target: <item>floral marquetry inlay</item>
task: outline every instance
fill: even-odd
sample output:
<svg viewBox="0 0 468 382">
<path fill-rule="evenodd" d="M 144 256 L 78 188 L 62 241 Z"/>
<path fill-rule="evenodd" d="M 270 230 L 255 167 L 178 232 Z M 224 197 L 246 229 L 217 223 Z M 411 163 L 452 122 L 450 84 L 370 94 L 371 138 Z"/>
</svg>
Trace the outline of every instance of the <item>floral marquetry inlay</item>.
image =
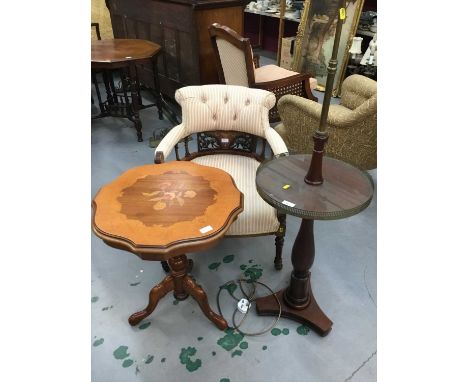
<svg viewBox="0 0 468 382">
<path fill-rule="evenodd" d="M 139 179 L 132 185 L 122 190 L 121 196 L 117 199 L 121 205 L 121 211 L 127 218 L 140 221 L 147 226 L 159 225 L 165 227 L 181 221 L 190 221 L 204 214 L 207 208 L 215 203 L 217 192 L 210 187 L 209 181 L 200 176 L 195 176 L 183 171 L 169 171 L 160 175 L 148 175 Z"/>
</svg>

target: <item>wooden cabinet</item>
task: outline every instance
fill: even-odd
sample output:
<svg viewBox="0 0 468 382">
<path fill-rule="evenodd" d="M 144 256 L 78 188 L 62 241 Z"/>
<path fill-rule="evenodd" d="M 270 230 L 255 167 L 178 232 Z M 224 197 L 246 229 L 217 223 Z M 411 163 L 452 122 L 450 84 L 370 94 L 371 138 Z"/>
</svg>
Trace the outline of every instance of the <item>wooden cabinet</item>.
<svg viewBox="0 0 468 382">
<path fill-rule="evenodd" d="M 139 38 L 152 41 L 162 46 L 163 50 L 158 63 L 158 69 L 162 93 L 173 98 L 175 90 L 183 86 L 215 83 L 219 83 L 216 67 L 214 53 L 209 39 L 208 26 L 215 22 L 226 25 L 239 32 L 243 33 L 243 10 L 248 0 L 108 0 L 114 34 L 114 38 Z M 145 67 L 140 73 L 140 80 L 147 86 L 152 87 L 152 70 Z"/>
</svg>

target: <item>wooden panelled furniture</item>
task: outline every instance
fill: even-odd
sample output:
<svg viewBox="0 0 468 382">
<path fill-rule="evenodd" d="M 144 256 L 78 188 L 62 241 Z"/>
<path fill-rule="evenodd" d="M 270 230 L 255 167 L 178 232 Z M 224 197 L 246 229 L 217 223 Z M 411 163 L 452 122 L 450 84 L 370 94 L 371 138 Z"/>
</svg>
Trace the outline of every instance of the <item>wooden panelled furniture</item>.
<svg viewBox="0 0 468 382">
<path fill-rule="evenodd" d="M 270 125 L 268 119 L 268 112 L 276 103 L 274 94 L 264 90 L 230 85 L 205 85 L 181 88 L 176 93 L 175 98 L 182 108 L 182 124 L 174 127 L 163 139 L 155 151 L 155 164 L 163 163 L 175 147 L 176 160 L 188 161 L 219 168 L 229 173 L 233 178 L 238 188 L 244 195 L 244 211 L 227 231 L 226 236 L 238 237 L 268 235 L 275 235 L 276 254 L 274 262 L 276 270 L 282 269 L 282 251 L 286 226 L 285 214 L 279 213 L 259 196 L 255 187 L 255 175 L 258 167 L 266 158 L 266 142 L 270 147 L 273 155 L 278 156 L 289 155 L 285 143 Z M 196 133 L 198 151 L 189 152 L 188 139 Z M 177 144 L 184 139 L 185 154 L 181 157 Z"/>
<path fill-rule="evenodd" d="M 162 46 L 162 60 L 160 60 L 158 69 L 162 93 L 173 98 L 176 90 L 181 87 L 189 85 L 209 84 L 218 83 L 218 79 L 214 55 L 211 45 L 208 30 L 209 25 L 215 22 L 219 22 L 238 30 L 243 30 L 243 24 L 244 8 L 248 0 L 108 0 L 114 34 L 115 38 L 139 38 L 152 41 Z M 152 72 L 149 67 L 145 69 L 140 78 L 146 86 L 151 87 L 153 83 L 151 78 Z"/>
<path fill-rule="evenodd" d="M 224 171 L 211 167 L 203 166 L 190 162 L 173 162 L 160 165 L 146 165 L 130 169 L 111 182 L 100 189 L 93 201 L 92 227 L 95 234 L 110 246 L 132 252 L 144 260 L 157 261 L 168 260 L 171 273 L 150 291 L 149 302 L 145 309 L 130 316 L 128 320 L 131 325 L 136 325 L 153 312 L 161 298 L 172 290 L 177 300 L 184 300 L 190 295 L 196 300 L 206 317 L 222 330 L 228 326 L 226 320 L 211 310 L 205 291 L 187 274 L 189 264 L 185 254 L 207 249 L 219 242 L 243 208 L 243 196 L 234 183 L 232 177 Z"/>
<path fill-rule="evenodd" d="M 213 23 L 209 28 L 213 50 L 216 54 L 216 63 L 220 82 L 224 84 L 244 86 L 255 88 L 264 89 L 274 93 L 276 97 L 277 101 L 285 94 L 291 94 L 300 96 L 317 101 L 317 98 L 312 94 L 311 89 L 315 88 L 317 81 L 312 78 L 310 74 L 294 72 L 280 67 L 276 65 L 269 65 L 258 67 L 254 65 L 252 48 L 249 39 L 241 36 L 234 30 L 224 25 L 217 23 Z M 276 122 L 280 120 L 279 114 L 276 105 L 269 112 L 270 122 Z"/>
</svg>

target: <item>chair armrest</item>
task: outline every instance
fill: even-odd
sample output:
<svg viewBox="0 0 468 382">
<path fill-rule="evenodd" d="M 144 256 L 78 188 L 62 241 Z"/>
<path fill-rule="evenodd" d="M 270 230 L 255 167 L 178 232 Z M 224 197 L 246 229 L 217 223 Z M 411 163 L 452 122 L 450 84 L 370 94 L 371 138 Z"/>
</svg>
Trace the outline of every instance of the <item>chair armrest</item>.
<svg viewBox="0 0 468 382">
<path fill-rule="evenodd" d="M 269 126 L 269 127 L 265 129 L 265 137 L 267 141 L 270 146 L 272 151 L 275 156 L 282 154 L 288 154 L 288 150 L 286 145 L 284 141 L 278 133 L 274 129 Z"/>
<path fill-rule="evenodd" d="M 314 101 L 301 97 L 294 95 L 284 95 L 278 102 L 277 106 L 282 119 L 289 115 L 294 114 L 294 119 L 299 118 L 313 119 L 319 121 L 321 115 L 322 105 Z"/>
<path fill-rule="evenodd" d="M 176 126 L 172 128 L 155 149 L 154 162 L 158 164 L 159 163 L 163 163 L 165 158 L 167 158 L 172 150 L 178 142 L 186 136 L 185 128 L 182 124 Z"/>
<path fill-rule="evenodd" d="M 284 124 L 288 126 L 288 122 L 303 120 L 312 120 L 314 125 L 318 126 L 321 116 L 322 108 L 322 104 L 300 97 L 292 95 L 284 95 L 278 102 L 278 108 Z M 357 119 L 357 113 L 341 105 L 332 105 L 329 106 L 328 120 L 328 124 L 334 127 L 343 128 L 352 126 Z"/>
</svg>

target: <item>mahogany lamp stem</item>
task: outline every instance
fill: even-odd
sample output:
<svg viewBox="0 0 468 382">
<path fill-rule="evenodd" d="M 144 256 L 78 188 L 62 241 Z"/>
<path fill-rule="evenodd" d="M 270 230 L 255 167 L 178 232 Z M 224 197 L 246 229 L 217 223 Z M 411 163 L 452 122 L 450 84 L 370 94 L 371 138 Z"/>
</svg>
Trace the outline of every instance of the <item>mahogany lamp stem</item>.
<svg viewBox="0 0 468 382">
<path fill-rule="evenodd" d="M 338 10 L 338 21 L 335 34 L 332 55 L 328 65 L 327 71 L 328 71 L 324 98 L 322 108 L 319 127 L 313 135 L 314 145 L 310 167 L 304 179 L 307 184 L 315 185 L 319 185 L 323 184 L 322 167 L 322 161 L 325 144 L 328 139 L 328 132 L 326 131 L 329 108 L 337 66 L 337 57 L 338 51 L 342 28 L 345 18 L 346 0 L 341 0 Z"/>
</svg>

